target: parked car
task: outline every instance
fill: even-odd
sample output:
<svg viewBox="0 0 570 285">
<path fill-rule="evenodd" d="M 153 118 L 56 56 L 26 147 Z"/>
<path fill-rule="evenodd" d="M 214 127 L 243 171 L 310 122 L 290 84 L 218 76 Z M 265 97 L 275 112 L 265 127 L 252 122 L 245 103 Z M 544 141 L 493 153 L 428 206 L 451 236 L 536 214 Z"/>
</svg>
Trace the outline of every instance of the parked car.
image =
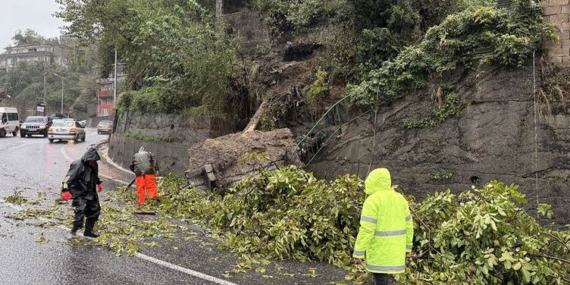
<svg viewBox="0 0 570 285">
<path fill-rule="evenodd" d="M 97 126 L 97 132 L 98 134 L 102 134 L 106 133 L 109 134 L 112 132 L 113 128 L 113 121 L 107 120 L 103 120 L 99 122 Z"/>
<path fill-rule="evenodd" d="M 51 125 L 52 121 L 46 116 L 30 116 L 21 124 L 20 131 L 20 137 L 26 137 L 24 136 L 30 137 L 33 135 L 42 135 L 47 138 L 48 134 L 48 130 Z"/>
<path fill-rule="evenodd" d="M 63 140 L 72 140 L 77 143 L 79 140 L 86 141 L 86 135 L 85 130 L 79 122 L 73 120 L 65 119 L 63 120 L 53 120 L 52 126 L 48 130 L 48 139 L 51 144 L 55 140 L 65 141 Z"/>
<path fill-rule="evenodd" d="M 18 132 L 20 123 L 19 121 L 18 112 L 16 108 L 8 107 L 0 107 L 0 137 L 4 137 L 9 133 L 16 137 Z"/>
</svg>

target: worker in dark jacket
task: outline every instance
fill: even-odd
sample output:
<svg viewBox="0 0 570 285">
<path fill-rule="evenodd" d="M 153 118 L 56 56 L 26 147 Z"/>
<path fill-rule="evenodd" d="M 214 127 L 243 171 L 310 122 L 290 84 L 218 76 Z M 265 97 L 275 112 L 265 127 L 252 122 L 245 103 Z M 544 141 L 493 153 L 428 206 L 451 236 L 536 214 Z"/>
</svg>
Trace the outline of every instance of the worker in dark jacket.
<svg viewBox="0 0 570 285">
<path fill-rule="evenodd" d="M 136 176 L 135 180 L 138 196 L 138 202 L 140 208 L 144 205 L 146 198 L 147 193 L 149 198 L 153 199 L 157 197 L 156 173 L 158 170 L 158 165 L 154 157 L 151 152 L 147 151 L 142 145 L 138 152 L 134 156 L 134 158 L 129 168 L 134 172 Z"/>
<path fill-rule="evenodd" d="M 83 222 L 85 218 L 85 225 L 84 236 L 95 238 L 99 236 L 93 232 L 95 224 L 100 214 L 100 207 L 98 193 L 103 190 L 102 183 L 98 175 L 98 166 L 97 162 L 101 158 L 94 147 L 90 147 L 80 160 L 73 161 L 62 184 L 62 199 L 67 201 L 73 198 L 72 206 L 75 206 L 75 216 L 72 229 L 70 234 L 75 235 L 78 229 L 83 228 Z"/>
</svg>

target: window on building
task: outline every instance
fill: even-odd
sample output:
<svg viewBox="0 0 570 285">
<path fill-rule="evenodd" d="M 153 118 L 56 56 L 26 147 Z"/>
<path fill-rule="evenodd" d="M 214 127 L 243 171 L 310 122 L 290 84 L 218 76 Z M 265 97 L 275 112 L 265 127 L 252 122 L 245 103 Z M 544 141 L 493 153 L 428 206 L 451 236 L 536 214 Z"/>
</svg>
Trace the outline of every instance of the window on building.
<svg viewBox="0 0 570 285">
<path fill-rule="evenodd" d="M 103 109 L 102 112 L 102 116 L 108 116 L 109 114 L 109 110 L 107 109 Z"/>
<path fill-rule="evenodd" d="M 113 84 L 105 84 L 104 86 L 105 90 L 104 88 L 105 91 L 109 91 L 113 90 Z"/>
<path fill-rule="evenodd" d="M 112 99 L 111 98 L 107 98 L 106 100 L 106 104 L 112 104 Z"/>
</svg>

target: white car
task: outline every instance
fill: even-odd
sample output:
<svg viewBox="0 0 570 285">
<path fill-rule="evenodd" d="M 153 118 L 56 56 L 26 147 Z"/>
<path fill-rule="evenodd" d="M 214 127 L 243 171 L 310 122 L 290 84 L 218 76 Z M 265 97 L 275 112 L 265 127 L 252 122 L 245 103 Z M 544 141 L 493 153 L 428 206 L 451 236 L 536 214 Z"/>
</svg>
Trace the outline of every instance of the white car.
<svg viewBox="0 0 570 285">
<path fill-rule="evenodd" d="M 0 137 L 5 137 L 9 132 L 14 136 L 16 136 L 18 132 L 20 124 L 18 114 L 17 108 L 7 107 L 0 107 Z"/>
<path fill-rule="evenodd" d="M 54 120 L 51 126 L 48 130 L 48 139 L 51 144 L 55 140 L 65 141 L 72 140 L 75 142 L 81 141 L 85 141 L 86 137 L 85 129 L 83 127 L 79 122 L 73 120 L 67 119 L 62 120 Z"/>
</svg>

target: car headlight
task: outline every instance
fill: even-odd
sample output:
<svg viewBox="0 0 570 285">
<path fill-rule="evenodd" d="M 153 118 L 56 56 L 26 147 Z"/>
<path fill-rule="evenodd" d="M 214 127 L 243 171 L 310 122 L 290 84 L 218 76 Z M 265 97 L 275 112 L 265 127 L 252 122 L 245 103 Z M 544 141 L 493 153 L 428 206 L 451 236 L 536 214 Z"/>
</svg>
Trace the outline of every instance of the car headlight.
<svg viewBox="0 0 570 285">
<path fill-rule="evenodd" d="M 25 125 L 21 125 L 21 129 L 25 129 L 28 127 Z"/>
<path fill-rule="evenodd" d="M 45 126 L 39 126 L 39 129 L 45 129 Z"/>
</svg>

